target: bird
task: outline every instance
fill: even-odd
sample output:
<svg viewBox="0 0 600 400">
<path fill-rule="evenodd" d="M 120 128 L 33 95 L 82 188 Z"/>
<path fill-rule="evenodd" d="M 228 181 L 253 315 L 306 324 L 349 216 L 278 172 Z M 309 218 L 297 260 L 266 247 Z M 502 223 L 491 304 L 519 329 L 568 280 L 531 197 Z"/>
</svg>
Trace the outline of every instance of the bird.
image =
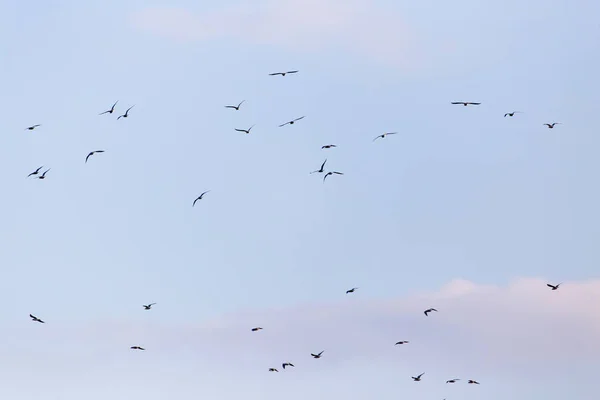
<svg viewBox="0 0 600 400">
<path fill-rule="evenodd" d="M 461 104 L 465 106 L 472 105 L 479 105 L 482 103 L 474 102 L 453 102 L 450 104 L 452 104 L 456 105 Z"/>
<path fill-rule="evenodd" d="M 197 201 L 202 199 L 205 194 L 211 191 L 209 190 L 204 192 L 194 200 L 193 205 L 194 206 Z"/>
<path fill-rule="evenodd" d="M 29 315 L 32 320 L 32 321 L 41 323 L 45 323 L 46 322 L 37 317 L 31 314 L 29 314 Z"/>
<path fill-rule="evenodd" d="M 256 125 L 252 125 L 251 127 L 246 130 L 242 129 L 236 129 L 238 128 L 234 129 L 239 132 L 243 132 L 247 134 L 249 134 L 251 129 Z"/>
<path fill-rule="evenodd" d="M 136 105 L 129 107 L 123 115 L 121 115 L 116 119 L 119 120 L 121 118 L 127 118 L 128 116 L 128 112 Z"/>
<path fill-rule="evenodd" d="M 447 385 L 448 383 L 452 384 L 460 380 L 461 379 L 456 378 L 454 379 L 448 380 L 446 381 Z"/>
<path fill-rule="evenodd" d="M 514 112 L 506 113 L 505 112 L 504 117 L 508 117 L 506 116 L 512 117 L 517 113 L 523 113 L 519 111 L 512 111 Z"/>
<path fill-rule="evenodd" d="M 331 171 L 326 173 L 323 179 L 323 183 L 324 183 L 326 178 L 329 176 L 334 174 L 343 175 L 343 173 L 334 171 Z"/>
<path fill-rule="evenodd" d="M 293 120 L 287 122 L 283 124 L 279 125 L 279 127 L 282 127 L 289 124 L 292 125 L 297 121 L 301 120 L 302 119 L 306 117 L 304 116 L 297 118 Z"/>
<path fill-rule="evenodd" d="M 319 352 L 321 353 L 315 354 L 311 353 L 311 356 L 316 359 L 322 358 L 321 357 L 321 356 L 324 351 Z"/>
<path fill-rule="evenodd" d="M 468 384 L 475 384 L 479 385 L 480 383 L 474 380 L 468 380 Z"/>
<path fill-rule="evenodd" d="M 424 313 L 427 317 L 429 315 L 427 314 L 433 311 L 438 312 L 436 311 L 439 311 L 434 308 L 430 308 L 426 310 L 425 309 Z"/>
<path fill-rule="evenodd" d="M 46 173 L 50 171 L 50 169 L 46 170 L 45 173 L 44 171 L 42 175 L 37 178 L 39 179 L 45 179 L 45 177 Z"/>
<path fill-rule="evenodd" d="M 325 145 L 320 148 L 322 149 L 327 149 L 337 147 L 335 144 L 331 144 L 329 145 Z"/>
<path fill-rule="evenodd" d="M 395 345 L 400 345 L 409 343 L 409 341 L 398 341 L 400 342 L 396 342 Z"/>
<path fill-rule="evenodd" d="M 85 161 L 87 164 L 87 160 L 88 162 L 89 157 L 97 153 L 102 153 L 105 151 L 103 150 L 95 150 L 97 151 L 93 151 L 88 154 Z"/>
<path fill-rule="evenodd" d="M 26 177 L 29 177 L 33 175 L 38 175 L 40 170 L 44 167 L 42 166 L 38 168 L 33 172 L 31 173 Z"/>
<path fill-rule="evenodd" d="M 42 126 L 39 124 L 35 124 L 37 125 L 33 125 L 29 127 L 25 128 L 25 130 L 33 130 L 37 127 Z"/>
<path fill-rule="evenodd" d="M 269 368 L 269 371 L 272 372 L 280 372 L 275 368 Z"/>
<path fill-rule="evenodd" d="M 324 171 L 324 167 L 327 161 L 327 159 L 325 159 L 325 160 L 322 164 L 319 170 L 314 171 L 309 174 L 316 173 L 323 173 Z"/>
<path fill-rule="evenodd" d="M 145 310 L 149 310 L 153 307 L 152 306 L 156 304 L 157 303 L 149 303 L 151 304 L 143 305 L 143 306 Z"/>
<path fill-rule="evenodd" d="M 226 108 L 231 108 L 237 110 L 239 110 L 240 106 L 246 101 L 244 100 L 242 101 L 236 106 L 232 105 L 228 105 L 224 107 Z"/>
<path fill-rule="evenodd" d="M 287 366 L 294 367 L 294 365 L 292 363 L 286 362 L 282 364 L 283 369 L 287 368 L 285 367 Z"/>
<path fill-rule="evenodd" d="M 353 293 L 356 289 L 357 291 L 358 287 L 354 287 L 346 291 L 346 294 Z"/>
<path fill-rule="evenodd" d="M 423 375 L 425 374 L 423 373 L 422 373 L 416 377 L 411 377 L 413 380 L 414 381 L 416 382 L 421 381 L 422 374 Z"/>
<path fill-rule="evenodd" d="M 298 70 L 294 70 L 292 71 L 281 72 L 271 73 L 268 75 L 272 76 L 281 75 L 283 77 L 287 74 L 292 74 L 300 72 Z"/>
<path fill-rule="evenodd" d="M 542 125 L 546 125 L 549 129 L 553 129 L 555 125 L 560 124 L 562 123 L 559 122 L 556 122 L 552 123 L 546 123 Z"/>
<path fill-rule="evenodd" d="M 390 132 L 386 133 L 379 135 L 372 140 L 374 141 L 380 138 L 384 138 L 388 135 L 398 134 L 396 133 L 398 132 Z"/>
<path fill-rule="evenodd" d="M 118 102 L 118 99 L 112 106 L 110 109 L 99 114 L 99 115 L 108 114 L 106 113 L 111 114 L 114 112 L 115 107 Z"/>
<path fill-rule="evenodd" d="M 560 283 L 556 285 L 548 284 L 546 285 L 549 287 L 554 291 L 559 289 L 559 286 L 563 283 Z"/>
<path fill-rule="evenodd" d="M 261 327 L 254 327 L 256 328 L 252 328 L 251 331 L 255 332 L 264 329 Z"/>
<path fill-rule="evenodd" d="M 138 346 L 131 346 L 130 349 L 139 350 L 143 350 L 141 351 L 145 350 L 145 348 Z"/>
</svg>

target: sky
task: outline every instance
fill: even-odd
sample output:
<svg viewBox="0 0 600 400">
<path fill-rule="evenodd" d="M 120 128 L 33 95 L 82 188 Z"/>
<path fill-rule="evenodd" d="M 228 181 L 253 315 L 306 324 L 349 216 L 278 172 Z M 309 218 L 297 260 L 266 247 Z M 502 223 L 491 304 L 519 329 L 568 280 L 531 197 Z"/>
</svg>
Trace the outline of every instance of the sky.
<svg viewBox="0 0 600 400">
<path fill-rule="evenodd" d="M 374 398 L 526 400 L 596 399 L 600 386 L 595 376 L 600 358 L 600 280 L 598 240 L 600 233 L 596 113 L 599 102 L 600 4 L 592 1 L 531 0 L 527 2 L 346 0 L 168 1 L 129 0 L 0 2 L 0 128 L 0 173 L 5 193 L 0 198 L 0 304 L 4 304 L 0 338 L 0 397 L 20 400 L 185 399 Z M 322 174 L 310 174 L 327 159 L 325 170 L 344 172 L 323 182 Z M 40 166 L 50 170 L 44 180 L 26 176 Z M 478 107 L 451 106 L 452 101 L 482 102 Z M 299 69 L 297 74 L 280 77 L 268 73 Z M 115 114 L 98 116 L 118 100 Z M 42 325 L 29 320 L 29 312 L 47 321 Z M 303 121 L 280 128 L 279 124 L 303 116 Z M 223 107 L 245 100 L 239 111 Z M 439 310 L 425 318 L 423 311 L 432 306 Z M 296 368 L 281 370 L 282 362 L 293 362 Z M 255 125 L 250 135 L 234 131 Z M 564 283 L 552 292 L 545 283 Z M 383 132 L 399 133 L 373 142 Z M 203 199 L 191 207 L 195 197 L 208 190 Z M 133 105 L 128 118 L 115 118 Z M 424 372 L 421 383 L 410 378 Z M 156 301 L 150 312 L 141 306 Z M 309 355 L 324 350 L 321 360 Z M 553 130 L 542 124 L 560 122 Z M 147 351 L 129 350 L 135 344 Z"/>
</svg>

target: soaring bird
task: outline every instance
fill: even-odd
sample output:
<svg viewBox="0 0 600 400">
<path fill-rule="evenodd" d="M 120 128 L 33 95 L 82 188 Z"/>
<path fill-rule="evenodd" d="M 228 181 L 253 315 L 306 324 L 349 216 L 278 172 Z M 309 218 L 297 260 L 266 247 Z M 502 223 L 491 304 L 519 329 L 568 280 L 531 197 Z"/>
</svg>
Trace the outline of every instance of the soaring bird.
<svg viewBox="0 0 600 400">
<path fill-rule="evenodd" d="M 482 103 L 474 102 L 452 102 L 451 104 L 457 105 L 460 104 L 465 106 L 472 105 L 479 105 Z"/>
<path fill-rule="evenodd" d="M 358 287 L 354 287 L 346 291 L 346 294 L 353 293 L 356 289 L 357 291 Z"/>
<path fill-rule="evenodd" d="M 330 171 L 332 172 L 327 172 L 324 177 L 323 179 L 323 183 L 324 183 L 326 178 L 329 176 L 334 174 L 343 175 L 343 173 L 334 171 Z"/>
<path fill-rule="evenodd" d="M 517 113 L 523 113 L 519 111 L 514 111 L 512 112 L 506 113 L 505 112 L 504 117 L 510 116 L 508 117 L 512 117 Z"/>
<path fill-rule="evenodd" d="M 50 171 L 50 169 L 49 169 L 45 171 L 44 171 L 42 175 L 37 178 L 39 179 L 45 179 L 45 177 L 46 173 Z"/>
<path fill-rule="evenodd" d="M 315 354 L 311 353 L 311 356 L 316 359 L 322 358 L 321 357 L 321 356 L 324 351 L 319 352 L 321 353 Z"/>
<path fill-rule="evenodd" d="M 29 177 L 33 175 L 38 175 L 40 170 L 44 167 L 42 166 L 38 168 L 33 172 L 31 173 L 26 177 Z"/>
<path fill-rule="evenodd" d="M 210 192 L 210 190 L 204 192 L 194 200 L 193 205 L 194 206 L 198 200 L 201 200 L 206 193 Z"/>
<path fill-rule="evenodd" d="M 327 161 L 327 159 L 325 159 L 325 160 L 322 164 L 319 170 L 314 171 L 309 174 L 316 173 L 323 173 L 324 171 L 324 167 Z"/>
<path fill-rule="evenodd" d="M 247 134 L 249 134 L 251 130 L 255 125 L 252 125 L 251 127 L 246 130 L 242 129 L 239 129 L 235 128 L 235 130 L 239 132 L 243 132 Z"/>
<path fill-rule="evenodd" d="M 37 125 L 33 125 L 29 127 L 25 128 L 25 130 L 33 130 L 37 127 L 42 126 L 39 124 L 35 124 Z"/>
<path fill-rule="evenodd" d="M 436 311 L 439 311 L 434 308 L 430 308 L 426 310 L 425 309 L 424 313 L 427 317 L 429 315 L 427 314 L 433 311 L 438 312 Z"/>
<path fill-rule="evenodd" d="M 269 372 L 279 372 L 277 369 L 273 368 L 269 368 Z"/>
<path fill-rule="evenodd" d="M 254 327 L 256 328 L 252 328 L 251 331 L 255 332 L 264 329 L 261 327 Z"/>
<path fill-rule="evenodd" d="M 85 161 L 87 163 L 88 160 L 90 156 L 91 156 L 97 153 L 102 153 L 106 151 L 103 150 L 95 150 L 97 151 L 93 151 L 88 154 Z"/>
<path fill-rule="evenodd" d="M 32 320 L 32 321 L 41 323 L 45 323 L 46 322 L 37 317 L 31 314 L 29 314 L 29 315 Z"/>
<path fill-rule="evenodd" d="M 384 138 L 388 135 L 398 134 L 396 133 L 398 132 L 390 132 L 386 133 L 379 135 L 372 140 L 374 141 L 380 138 Z"/>
<path fill-rule="evenodd" d="M 134 106 L 129 107 L 124 114 L 119 116 L 117 119 L 118 121 L 121 118 L 127 118 L 128 116 L 128 112 L 136 105 L 132 105 Z"/>
<path fill-rule="evenodd" d="M 480 383 L 474 380 L 468 380 L 468 384 L 475 384 L 479 385 Z"/>
<path fill-rule="evenodd" d="M 559 286 L 563 283 L 560 283 L 556 285 L 548 284 L 546 285 L 552 289 L 550 290 L 558 290 L 559 288 Z"/>
<path fill-rule="evenodd" d="M 549 129 L 553 129 L 557 124 L 562 124 L 559 122 L 556 122 L 552 123 L 546 123 L 542 125 L 546 125 Z"/>
<path fill-rule="evenodd" d="M 141 351 L 145 350 L 145 348 L 138 346 L 131 346 L 130 349 L 137 350 L 143 350 Z"/>
<path fill-rule="evenodd" d="M 395 345 L 400 345 L 409 343 L 409 341 L 398 341 L 400 342 L 396 342 Z"/>
<path fill-rule="evenodd" d="M 284 77 L 287 74 L 293 74 L 299 72 L 298 70 L 294 70 L 292 71 L 280 72 L 272 73 L 268 74 L 271 76 L 273 76 L 280 75 Z"/>
<path fill-rule="evenodd" d="M 149 310 L 151 309 L 153 305 L 158 304 L 156 303 L 149 303 L 151 304 L 143 305 L 143 306 L 145 310 Z"/>
<path fill-rule="evenodd" d="M 289 124 L 292 125 L 297 121 L 301 120 L 302 119 L 306 117 L 304 116 L 297 118 L 293 120 L 287 122 L 283 124 L 279 125 L 279 127 L 282 127 Z"/>
<path fill-rule="evenodd" d="M 322 149 L 327 149 L 337 147 L 335 144 L 331 144 L 329 145 L 325 145 L 320 148 Z"/>
<path fill-rule="evenodd" d="M 232 105 L 228 105 L 224 107 L 226 108 L 229 108 L 237 110 L 239 110 L 240 106 L 246 101 L 244 100 L 240 102 L 237 106 Z"/>
<path fill-rule="evenodd" d="M 118 103 L 118 101 L 114 103 L 110 109 L 106 111 L 99 114 L 99 115 L 108 114 L 106 113 L 111 114 L 114 112 L 116 104 Z"/>
<path fill-rule="evenodd" d="M 456 378 L 454 379 L 448 380 L 446 381 L 447 385 L 448 383 L 452 384 L 460 380 L 461 379 Z"/>
<path fill-rule="evenodd" d="M 294 367 L 294 365 L 292 363 L 286 362 L 282 364 L 283 369 L 287 368 L 285 367 L 287 366 Z"/>
<path fill-rule="evenodd" d="M 425 374 L 423 373 L 422 373 L 416 377 L 411 377 L 413 380 L 414 381 L 416 382 L 421 381 L 421 377 Z"/>
</svg>

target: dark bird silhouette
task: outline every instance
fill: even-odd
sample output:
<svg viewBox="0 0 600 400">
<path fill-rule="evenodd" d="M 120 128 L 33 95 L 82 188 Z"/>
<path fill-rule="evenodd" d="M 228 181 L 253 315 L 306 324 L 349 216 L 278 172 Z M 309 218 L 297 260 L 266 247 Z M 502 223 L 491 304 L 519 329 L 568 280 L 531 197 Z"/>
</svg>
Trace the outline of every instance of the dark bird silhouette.
<svg viewBox="0 0 600 400">
<path fill-rule="evenodd" d="M 29 127 L 25 128 L 25 130 L 33 130 L 37 127 L 42 126 L 39 124 L 35 124 L 37 125 L 33 125 Z"/>
<path fill-rule="evenodd" d="M 283 124 L 279 125 L 279 127 L 281 127 L 285 126 L 289 124 L 292 125 L 297 121 L 301 120 L 302 119 L 306 117 L 304 116 L 297 118 L 293 120 L 287 122 Z"/>
<path fill-rule="evenodd" d="M 386 133 L 379 135 L 373 139 L 373 142 L 378 139 L 380 138 L 384 138 L 388 135 L 398 134 L 396 133 L 398 132 L 390 132 Z"/>
<path fill-rule="evenodd" d="M 287 75 L 285 74 L 293 74 L 299 72 L 298 70 L 294 70 L 292 71 L 280 72 L 272 73 L 268 74 L 271 76 L 281 75 L 283 77 Z"/>
<path fill-rule="evenodd" d="M 117 119 L 118 121 L 121 118 L 127 118 L 128 116 L 129 111 L 135 106 L 136 105 L 129 107 L 124 114 L 119 116 Z"/>
<path fill-rule="evenodd" d="M 416 382 L 421 381 L 421 377 L 425 374 L 423 373 L 422 373 L 416 377 L 411 377 L 413 380 L 414 381 Z"/>
<path fill-rule="evenodd" d="M 34 175 L 38 175 L 40 170 L 44 167 L 42 166 L 38 168 L 33 172 L 31 173 L 26 177 L 29 177 Z"/>
<path fill-rule="evenodd" d="M 346 291 L 346 295 L 347 294 L 355 292 L 356 289 L 357 291 L 358 287 L 354 287 Z"/>
<path fill-rule="evenodd" d="M 453 102 L 450 104 L 458 105 L 458 104 L 466 106 L 471 105 L 479 105 L 482 103 L 474 102 Z"/>
<path fill-rule="evenodd" d="M 429 315 L 427 314 L 433 311 L 438 312 L 436 311 L 439 311 L 434 308 L 430 308 L 426 310 L 425 309 L 424 313 L 427 317 Z"/>
<path fill-rule="evenodd" d="M 409 343 L 409 341 L 398 341 L 400 342 L 396 342 L 395 345 L 400 345 Z"/>
<path fill-rule="evenodd" d="M 247 134 L 249 134 L 251 130 L 255 125 L 252 125 L 251 127 L 246 130 L 242 129 L 239 129 L 235 128 L 235 130 L 239 132 L 243 132 Z"/>
<path fill-rule="evenodd" d="M 273 368 L 269 368 L 269 372 L 279 372 L 277 369 Z"/>
<path fill-rule="evenodd" d="M 504 117 L 508 117 L 506 116 L 512 117 L 517 113 L 523 113 L 519 111 L 512 111 L 514 112 L 506 113 L 505 112 Z"/>
<path fill-rule="evenodd" d="M 323 183 L 324 183 L 326 178 L 329 176 L 333 175 L 334 174 L 343 175 L 343 173 L 334 171 L 330 171 L 332 172 L 327 172 L 324 177 L 323 179 Z"/>
<path fill-rule="evenodd" d="M 29 314 L 29 315 L 32 320 L 32 321 L 41 323 L 45 323 L 46 322 L 37 317 L 31 314 Z"/>
<path fill-rule="evenodd" d="M 50 169 L 49 169 L 45 171 L 44 171 L 42 175 L 37 178 L 39 179 L 45 179 L 45 177 L 46 173 L 50 171 Z"/>
<path fill-rule="evenodd" d="M 282 364 L 283 369 L 284 369 L 288 366 L 293 367 L 295 366 L 291 363 L 287 362 Z"/>
<path fill-rule="evenodd" d="M 446 381 L 447 385 L 448 383 L 452 384 L 455 383 L 461 379 L 456 378 L 454 379 L 448 380 Z"/>
<path fill-rule="evenodd" d="M 158 304 L 156 303 L 149 303 L 151 304 L 143 305 L 143 306 L 145 310 L 149 310 L 151 309 L 153 305 Z"/>
<path fill-rule="evenodd" d="M 475 384 L 479 385 L 480 383 L 474 380 L 468 380 L 468 384 Z"/>
<path fill-rule="evenodd" d="M 559 286 L 563 283 L 560 283 L 556 285 L 548 284 L 546 285 L 549 287 L 554 291 L 559 289 Z"/>
<path fill-rule="evenodd" d="M 316 173 L 323 173 L 324 171 L 324 167 L 327 161 L 327 159 L 325 159 L 325 160 L 322 164 L 319 170 L 314 171 L 309 174 Z"/>
<path fill-rule="evenodd" d="M 210 192 L 210 190 L 204 192 L 194 200 L 193 205 L 194 206 L 198 200 L 201 200 L 206 193 Z"/>
<path fill-rule="evenodd" d="M 322 354 L 324 351 L 319 352 L 321 353 L 315 354 L 311 353 L 311 356 L 316 359 L 317 359 L 321 358 Z"/>
<path fill-rule="evenodd" d="M 256 328 L 252 328 L 251 331 L 255 332 L 264 329 L 261 327 L 254 327 Z"/>
<path fill-rule="evenodd" d="M 239 110 L 240 106 L 246 101 L 244 100 L 240 102 L 237 106 L 232 105 L 228 105 L 224 107 L 226 108 L 229 108 L 237 110 Z"/>
<path fill-rule="evenodd" d="M 337 147 L 335 144 L 331 144 L 329 145 L 325 145 L 320 148 L 322 149 L 327 149 Z"/>
<path fill-rule="evenodd" d="M 117 106 L 118 101 L 114 103 L 110 109 L 99 114 L 99 115 L 108 114 L 106 113 L 111 114 L 114 112 L 115 108 L 116 104 Z"/>
<path fill-rule="evenodd" d="M 97 151 L 93 151 L 88 154 L 85 160 L 85 162 L 86 164 L 88 160 L 90 156 L 91 156 L 97 153 L 102 153 L 106 151 L 102 150 L 95 150 Z"/>
<path fill-rule="evenodd" d="M 145 350 L 145 348 L 138 346 L 131 346 L 130 349 L 137 350 L 143 350 L 141 351 Z"/>
<path fill-rule="evenodd" d="M 546 123 L 542 125 L 546 125 L 549 129 L 553 129 L 557 124 L 562 124 L 559 122 L 556 122 L 552 123 Z"/>
</svg>

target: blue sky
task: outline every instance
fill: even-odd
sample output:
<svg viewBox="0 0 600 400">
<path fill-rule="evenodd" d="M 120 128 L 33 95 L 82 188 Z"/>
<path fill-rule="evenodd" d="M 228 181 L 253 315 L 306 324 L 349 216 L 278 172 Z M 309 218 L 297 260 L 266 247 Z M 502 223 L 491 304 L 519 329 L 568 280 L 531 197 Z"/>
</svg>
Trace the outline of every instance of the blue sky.
<svg viewBox="0 0 600 400">
<path fill-rule="evenodd" d="M 590 2 L 428 2 L 310 0 L 194 2 L 190 1 L 0 2 L 1 106 L 3 111 L 0 159 L 4 187 L 0 261 L 4 267 L 0 299 L 5 306 L 2 338 L 6 381 L 0 395 L 18 399 L 55 399 L 146 398 L 217 396 L 221 398 L 305 398 L 318 390 L 321 396 L 443 398 L 593 399 L 599 387 L 584 371 L 600 351 L 591 333 L 600 334 L 599 311 L 571 314 L 545 292 L 544 282 L 567 282 L 556 295 L 567 296 L 569 307 L 597 304 L 599 203 L 596 113 L 600 5 Z M 459 319 L 473 307 L 472 302 L 499 314 L 486 323 L 551 335 L 532 351 L 509 332 L 525 354 L 517 366 L 508 360 L 489 361 L 511 351 L 496 346 L 507 336 L 482 331 L 482 322 Z M 411 355 L 403 361 L 379 348 L 406 328 L 413 333 Z M 275 375 L 265 371 L 288 351 L 298 360 L 296 370 Z M 557 355 L 565 370 L 539 355 L 556 350 L 552 340 L 576 342 L 578 347 Z M 444 380 L 478 372 L 486 385 L 447 387 Z M 442 293 L 458 281 L 485 292 L 478 298 L 470 290 L 455 292 L 450 302 Z M 422 321 L 422 309 L 456 307 L 454 314 Z M 99 114 L 118 100 L 117 113 L 135 104 L 126 120 Z M 345 173 L 326 180 L 313 173 L 327 157 L 327 168 Z M 24 178 L 41 164 L 51 169 L 45 181 Z M 409 376 L 425 371 L 433 382 L 412 383 Z M 300 69 L 300 73 L 283 78 L 267 76 L 274 71 Z M 48 321 L 44 327 L 27 321 L 30 311 Z M 451 106 L 450 101 L 480 101 L 480 107 Z M 313 361 L 306 355 L 323 348 L 329 357 Z M 257 339 L 248 329 L 271 321 Z M 143 355 L 127 350 L 133 343 L 149 347 Z M 388 130 L 400 133 L 372 143 L 372 138 Z M 99 148 L 107 151 L 84 163 L 86 154 Z M 277 128 L 280 123 L 305 115 L 296 125 Z M 493 302 L 498 293 L 508 298 L 506 308 Z M 192 209 L 193 199 L 205 190 L 212 190 Z M 343 292 L 353 285 L 360 288 L 350 300 Z M 222 107 L 246 100 L 239 112 Z M 249 136 L 233 131 L 256 124 Z M 159 303 L 150 313 L 140 309 L 147 302 Z M 541 124 L 555 121 L 564 123 L 551 131 Z M 503 113 L 516 110 L 525 112 L 505 119 Z M 532 317 L 551 306 L 540 321 Z M 327 150 L 319 148 L 332 142 L 339 147 Z M 33 124 L 43 124 L 33 132 L 24 129 Z M 377 307 L 393 307 L 388 315 Z M 458 329 L 453 318 L 468 326 Z M 537 305 L 521 311 L 522 303 Z"/>
</svg>

